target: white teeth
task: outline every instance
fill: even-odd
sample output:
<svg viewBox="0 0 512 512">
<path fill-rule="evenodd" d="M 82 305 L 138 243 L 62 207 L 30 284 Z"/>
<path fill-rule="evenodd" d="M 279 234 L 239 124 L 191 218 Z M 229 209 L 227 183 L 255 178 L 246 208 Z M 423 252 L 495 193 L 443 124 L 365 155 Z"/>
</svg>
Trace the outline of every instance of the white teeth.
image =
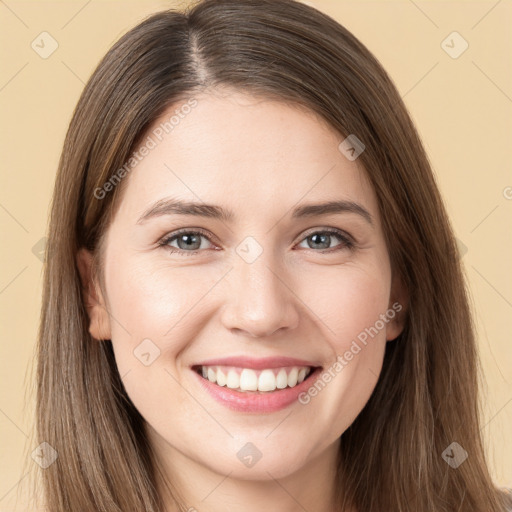
<svg viewBox="0 0 512 512">
<path fill-rule="evenodd" d="M 258 382 L 258 391 L 272 391 L 276 389 L 276 378 L 272 370 L 268 369 L 269 370 L 263 370 L 259 377 Z"/>
<path fill-rule="evenodd" d="M 212 368 L 208 368 L 207 375 L 208 380 L 211 382 L 216 382 L 216 373 Z"/>
<path fill-rule="evenodd" d="M 229 370 L 227 378 L 227 382 L 226 384 L 228 388 L 234 389 L 238 389 L 240 385 L 240 375 L 234 370 Z"/>
<path fill-rule="evenodd" d="M 289 367 L 278 369 L 266 369 L 259 371 L 247 368 L 223 367 L 214 366 L 210 367 L 202 366 L 201 373 L 203 377 L 216 384 L 240 391 L 251 391 L 270 392 L 288 387 L 293 387 L 304 381 L 311 371 L 310 367 Z"/>
<path fill-rule="evenodd" d="M 226 385 L 227 379 L 226 375 L 225 375 L 221 369 L 218 369 L 217 372 L 217 383 L 219 386 L 223 386 Z"/>
<path fill-rule="evenodd" d="M 279 389 L 283 389 L 287 387 L 288 383 L 288 377 L 285 369 L 281 369 L 277 375 L 276 380 L 276 387 Z"/>
<path fill-rule="evenodd" d="M 243 369 L 240 376 L 240 389 L 246 391 L 256 391 L 258 388 L 258 378 L 256 374 L 253 370 L 249 369 Z"/>
<path fill-rule="evenodd" d="M 298 372 L 298 368 L 294 367 L 290 372 L 288 375 L 288 386 L 290 387 L 294 387 L 297 383 Z"/>
</svg>

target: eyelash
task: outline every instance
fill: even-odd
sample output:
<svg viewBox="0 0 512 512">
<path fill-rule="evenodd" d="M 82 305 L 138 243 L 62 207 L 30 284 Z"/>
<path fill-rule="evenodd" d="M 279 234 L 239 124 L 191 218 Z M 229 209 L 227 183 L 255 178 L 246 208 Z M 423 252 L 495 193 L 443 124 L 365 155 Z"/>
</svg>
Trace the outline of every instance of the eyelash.
<svg viewBox="0 0 512 512">
<path fill-rule="evenodd" d="M 340 230 L 329 228 L 329 229 L 313 231 L 303 238 L 299 243 L 308 238 L 316 234 L 324 234 L 337 236 L 343 242 L 334 248 L 319 250 L 319 251 L 309 248 L 307 249 L 314 252 L 327 253 L 331 253 L 346 249 L 351 251 L 355 249 L 356 245 L 353 239 Z M 179 237 L 179 236 L 184 234 L 201 235 L 208 239 L 209 243 L 213 243 L 207 233 L 201 229 L 192 230 L 184 229 L 166 236 L 158 242 L 158 246 L 166 248 L 171 254 L 178 253 L 176 254 L 189 256 L 194 255 L 204 249 L 200 249 L 191 251 L 186 251 L 178 248 L 170 247 L 168 244 Z"/>
</svg>

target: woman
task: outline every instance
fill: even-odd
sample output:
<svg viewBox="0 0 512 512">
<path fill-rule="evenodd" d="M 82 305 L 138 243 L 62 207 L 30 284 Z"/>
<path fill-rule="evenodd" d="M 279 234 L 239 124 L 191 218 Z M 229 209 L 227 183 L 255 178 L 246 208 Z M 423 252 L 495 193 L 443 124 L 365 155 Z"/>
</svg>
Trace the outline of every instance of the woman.
<svg viewBox="0 0 512 512">
<path fill-rule="evenodd" d="M 474 330 L 454 237 L 421 142 L 399 95 L 385 71 L 364 46 L 334 20 L 312 8 L 290 0 L 205 0 L 186 12 L 165 11 L 151 16 L 122 37 L 105 56 L 83 91 L 68 129 L 55 186 L 45 269 L 43 308 L 39 341 L 37 434 L 57 454 L 42 474 L 48 511 L 222 511 L 458 511 L 501 512 L 507 509 L 506 495 L 494 487 L 483 453 L 477 397 L 477 359 Z"/>
</svg>

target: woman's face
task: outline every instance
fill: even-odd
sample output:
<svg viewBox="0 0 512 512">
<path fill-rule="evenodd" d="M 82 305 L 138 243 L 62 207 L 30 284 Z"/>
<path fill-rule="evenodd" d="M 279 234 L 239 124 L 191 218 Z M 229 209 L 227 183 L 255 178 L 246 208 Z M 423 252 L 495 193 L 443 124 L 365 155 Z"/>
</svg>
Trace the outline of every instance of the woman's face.
<svg viewBox="0 0 512 512">
<path fill-rule="evenodd" d="M 170 468 L 179 463 L 245 479 L 261 480 L 288 476 L 336 452 L 339 437 L 356 418 L 373 392 L 381 367 L 386 343 L 400 333 L 389 259 L 374 192 L 354 152 L 338 149 L 344 138 L 313 114 L 289 105 L 228 90 L 228 94 L 202 94 L 170 108 L 148 131 L 137 165 L 128 173 L 120 206 L 106 236 L 104 258 L 105 290 L 97 296 L 98 304 L 90 305 L 90 332 L 96 339 L 111 339 L 118 368 L 128 395 L 149 425 L 150 438 Z M 337 208 L 311 208 L 326 202 L 340 202 Z M 90 261 L 86 252 L 81 252 L 81 268 Z M 181 211 L 170 203 L 179 201 L 189 205 Z M 295 382 L 311 371 L 308 377 L 296 386 Z M 172 130 L 165 124 L 174 115 Z"/>
</svg>

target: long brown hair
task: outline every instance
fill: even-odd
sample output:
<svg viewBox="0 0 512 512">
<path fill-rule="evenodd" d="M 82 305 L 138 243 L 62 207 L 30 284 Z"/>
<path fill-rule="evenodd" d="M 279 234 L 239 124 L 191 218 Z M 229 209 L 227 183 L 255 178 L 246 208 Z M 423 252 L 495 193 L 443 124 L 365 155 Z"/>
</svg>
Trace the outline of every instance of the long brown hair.
<svg viewBox="0 0 512 512">
<path fill-rule="evenodd" d="M 479 374 L 476 345 L 467 292 L 455 239 L 422 144 L 398 92 L 379 62 L 349 31 L 327 15 L 294 0 L 205 0 L 182 12 L 170 10 L 153 14 L 123 36 L 107 53 L 87 83 L 70 122 L 59 165 L 52 202 L 44 274 L 44 293 L 37 352 L 37 439 L 50 445 L 59 453 L 56 461 L 42 472 L 45 499 L 49 512 L 88 511 L 163 511 L 163 502 L 157 488 L 158 468 L 145 432 L 144 421 L 127 396 L 115 363 L 110 340 L 93 341 L 75 257 L 80 246 L 94 252 L 97 275 L 101 281 L 103 235 L 118 205 L 128 176 L 100 200 L 97 192 L 123 167 L 149 127 L 169 106 L 216 86 L 226 86 L 300 105 L 322 116 L 343 138 L 354 133 L 366 146 L 359 158 L 374 186 L 394 275 L 400 279 L 409 294 L 402 335 L 387 345 L 383 369 L 372 396 L 355 421 L 341 437 L 336 495 L 339 509 L 349 505 L 362 512 L 431 512 L 436 511 L 503 512 L 506 498 L 493 484 L 482 447 L 478 390 Z M 468 453 L 468 458 L 455 470 L 441 454 L 455 441 Z"/>
</svg>

